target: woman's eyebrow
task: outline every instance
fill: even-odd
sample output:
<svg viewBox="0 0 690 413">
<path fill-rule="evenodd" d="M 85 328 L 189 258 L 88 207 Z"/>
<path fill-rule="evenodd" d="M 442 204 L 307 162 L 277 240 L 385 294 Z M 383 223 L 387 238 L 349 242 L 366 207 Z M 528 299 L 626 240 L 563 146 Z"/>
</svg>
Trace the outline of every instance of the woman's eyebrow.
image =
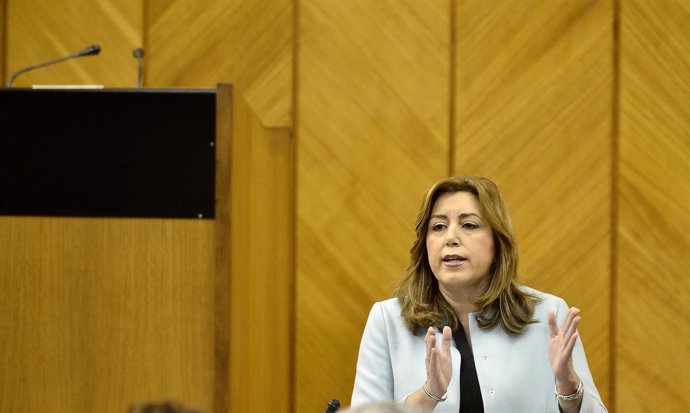
<svg viewBox="0 0 690 413">
<path fill-rule="evenodd" d="M 476 217 L 480 219 L 482 219 L 482 218 L 479 214 L 471 212 L 466 212 L 468 213 L 461 213 L 461 214 L 457 216 L 461 219 L 462 219 L 470 217 Z M 434 214 L 430 216 L 430 219 L 448 219 L 448 216 L 444 214 Z"/>
<path fill-rule="evenodd" d="M 469 217 L 473 216 L 478 218 L 481 219 L 483 218 L 479 215 L 480 214 L 469 212 L 471 213 L 463 213 L 459 215 L 459 218 L 463 219 Z"/>
</svg>

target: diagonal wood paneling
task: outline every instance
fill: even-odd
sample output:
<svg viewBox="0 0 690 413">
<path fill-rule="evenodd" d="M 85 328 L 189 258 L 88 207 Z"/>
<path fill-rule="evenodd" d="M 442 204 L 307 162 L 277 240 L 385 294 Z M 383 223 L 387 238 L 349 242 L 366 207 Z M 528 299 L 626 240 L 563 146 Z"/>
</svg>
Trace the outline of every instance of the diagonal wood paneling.
<svg viewBox="0 0 690 413">
<path fill-rule="evenodd" d="M 101 44 L 102 50 L 99 55 L 79 58 L 42 68 L 23 74 L 15 81 L 14 86 L 27 86 L 39 84 L 97 84 L 109 87 L 133 87 L 136 83 L 136 63 L 131 51 L 142 44 L 142 0 L 106 0 L 95 2 L 83 2 L 44 0 L 5 0 L 7 4 L 7 76 L 24 67 L 74 53 L 94 43 Z"/>
<path fill-rule="evenodd" d="M 179 0 L 149 0 L 147 4 L 147 31 L 145 85 L 149 87 L 213 87 L 220 82 L 233 84 L 266 126 L 291 126 L 292 94 L 293 0 L 209 0 L 193 1 Z"/>
<path fill-rule="evenodd" d="M 690 411 L 690 395 L 687 391 L 690 380 L 690 373 L 686 367 L 690 364 L 690 278 L 686 275 L 690 264 L 690 211 L 690 75 L 690 4 L 677 0 L 654 1 L 626 0 L 621 2 L 620 57 L 620 172 L 618 249 L 617 254 L 618 277 L 616 286 L 618 298 L 616 338 L 617 346 L 615 379 L 617 411 L 634 412 L 659 411 Z"/>
<path fill-rule="evenodd" d="M 416 214 L 424 189 L 448 171 L 450 16 L 450 1 L 412 2 L 399 0 L 379 1 L 358 0 L 354 1 L 320 0 L 299 3 L 297 121 L 298 156 L 297 279 L 296 412 L 322 411 L 330 398 L 337 397 L 349 405 L 360 338 L 372 302 L 390 297 L 393 281 L 399 277 L 407 264 Z"/>
<path fill-rule="evenodd" d="M 521 271 L 527 284 L 564 297 L 568 303 L 583 309 L 583 322 L 580 330 L 597 386 L 606 402 L 609 390 L 609 342 L 611 262 L 611 224 L 613 7 L 611 1 L 498 1 L 470 0 L 457 3 L 456 99 L 454 157 L 454 174 L 490 176 L 501 187 L 511 211 L 522 257 Z"/>
</svg>

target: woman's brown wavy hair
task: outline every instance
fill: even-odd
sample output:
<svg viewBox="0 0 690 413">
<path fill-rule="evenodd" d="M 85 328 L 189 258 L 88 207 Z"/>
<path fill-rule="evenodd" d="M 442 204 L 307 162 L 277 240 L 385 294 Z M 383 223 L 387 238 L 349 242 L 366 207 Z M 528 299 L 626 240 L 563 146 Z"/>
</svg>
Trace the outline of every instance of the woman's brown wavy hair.
<svg viewBox="0 0 690 413">
<path fill-rule="evenodd" d="M 521 333 L 527 325 L 536 322 L 533 318 L 535 303 L 540 299 L 521 290 L 517 281 L 518 252 L 509 213 L 497 186 L 486 177 L 451 177 L 440 180 L 428 191 L 421 206 L 416 225 L 416 239 L 410 251 L 411 259 L 405 275 L 396 288 L 394 294 L 400 301 L 402 308 L 402 315 L 409 329 L 415 334 L 420 333 L 430 326 L 449 325 L 454 331 L 461 325 L 453 309 L 440 293 L 438 282 L 429 265 L 426 244 L 426 239 L 431 213 L 437 199 L 443 194 L 459 192 L 468 192 L 476 196 L 484 219 L 490 226 L 493 233 L 495 248 L 494 260 L 489 270 L 489 285 L 485 293 L 473 301 L 481 313 L 477 323 L 484 329 L 490 329 L 500 322 L 505 331 L 512 333 Z"/>
</svg>

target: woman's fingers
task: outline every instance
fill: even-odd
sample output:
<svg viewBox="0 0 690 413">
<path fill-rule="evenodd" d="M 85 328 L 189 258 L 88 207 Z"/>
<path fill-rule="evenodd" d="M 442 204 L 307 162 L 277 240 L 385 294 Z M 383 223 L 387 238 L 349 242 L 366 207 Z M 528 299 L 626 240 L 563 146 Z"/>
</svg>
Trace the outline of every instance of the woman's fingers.
<svg viewBox="0 0 690 413">
<path fill-rule="evenodd" d="M 566 338 L 573 334 L 577 332 L 577 328 L 581 318 L 579 316 L 575 316 L 571 321 L 567 328 L 567 330 L 564 330 Z"/>
<path fill-rule="evenodd" d="M 572 307 L 568 311 L 560 329 L 558 328 L 555 314 L 551 309 L 547 315 L 547 319 L 549 327 L 550 335 L 553 338 L 561 334 L 561 338 L 564 340 L 564 344 L 569 341 L 569 339 L 573 334 L 577 334 L 577 328 L 581 319 L 579 315 L 580 311 L 578 308 Z"/>
<path fill-rule="evenodd" d="M 547 312 L 547 318 L 550 336 L 548 347 L 548 354 L 552 367 L 554 373 L 558 380 L 565 380 L 574 375 L 572 360 L 572 354 L 577 341 L 578 335 L 577 329 L 581 320 L 579 308 L 572 307 L 568 309 L 560 326 L 558 327 L 555 313 L 552 311 Z"/>
<path fill-rule="evenodd" d="M 433 360 L 433 354 L 432 350 L 435 344 L 435 333 L 433 327 L 429 327 L 426 334 L 425 338 L 426 354 L 426 359 L 427 370 L 428 372 Z"/>
<path fill-rule="evenodd" d="M 579 315 L 580 310 L 578 308 L 572 307 L 567 311 L 566 317 L 561 327 L 561 331 L 565 331 L 568 336 L 571 331 L 573 323 L 576 317 L 580 316 Z"/>
<path fill-rule="evenodd" d="M 574 334 L 570 335 L 564 347 L 564 351 L 567 356 L 568 359 L 572 356 L 572 352 L 574 348 L 578 335 L 576 331 Z"/>
<path fill-rule="evenodd" d="M 574 343 L 577 336 L 577 328 L 579 324 L 580 320 L 579 314 L 580 310 L 574 307 L 570 308 L 562 326 L 561 331 L 562 336 L 561 341 L 563 348 L 566 349 L 568 356 L 572 351 L 573 346 L 574 348 Z"/>
<path fill-rule="evenodd" d="M 581 318 L 578 316 L 573 319 L 571 324 L 568 329 L 566 334 L 564 334 L 563 341 L 564 341 L 563 345 L 565 352 L 569 358 L 571 355 L 577 339 L 578 335 L 577 328 L 579 324 Z"/>
<path fill-rule="evenodd" d="M 451 373 L 451 349 L 452 331 L 450 327 L 445 326 L 442 331 L 440 347 L 438 347 L 436 330 L 433 326 L 428 329 L 425 337 L 427 378 L 426 384 L 433 394 L 444 394 L 447 388 Z"/>
<path fill-rule="evenodd" d="M 553 337 L 557 336 L 559 332 L 556 320 L 555 314 L 553 310 L 549 310 L 547 314 L 548 325 L 549 327 L 550 332 L 550 336 Z"/>
<path fill-rule="evenodd" d="M 450 327 L 446 326 L 443 329 L 442 338 L 442 342 L 441 351 L 444 356 L 450 356 L 450 344 L 452 337 L 452 331 Z"/>
</svg>

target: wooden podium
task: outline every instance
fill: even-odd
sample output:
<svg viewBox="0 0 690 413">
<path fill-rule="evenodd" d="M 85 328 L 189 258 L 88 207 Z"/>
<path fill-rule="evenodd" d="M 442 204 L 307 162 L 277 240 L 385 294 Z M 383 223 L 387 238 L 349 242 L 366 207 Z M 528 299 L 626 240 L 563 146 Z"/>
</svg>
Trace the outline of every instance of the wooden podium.
<svg viewBox="0 0 690 413">
<path fill-rule="evenodd" d="M 151 125 L 124 128 L 113 107 L 99 119 L 116 132 L 111 136 L 91 133 L 91 138 L 132 141 L 137 149 L 148 145 L 137 140 L 155 139 L 153 146 L 174 161 L 157 160 L 151 172 L 132 157 L 126 162 L 108 157 L 120 143 L 88 147 L 100 160 L 67 180 L 83 177 L 87 190 L 77 184 L 48 196 L 50 185 L 37 192 L 35 186 L 54 178 L 50 173 L 36 176 L 2 176 L 3 180 L 23 179 L 22 184 L 3 184 L 9 193 L 0 194 L 0 282 L 5 293 L 0 305 L 0 411 L 45 412 L 126 412 L 131 405 L 151 401 L 174 400 L 202 411 L 215 413 L 274 411 L 278 405 L 289 411 L 292 401 L 292 355 L 294 260 L 294 186 L 293 143 L 289 130 L 265 128 L 231 85 L 219 85 L 216 90 L 199 91 L 199 95 L 210 94 L 215 139 L 209 142 L 203 131 L 180 138 L 175 129 L 155 138 Z M 29 175 L 40 159 L 55 162 L 54 142 L 16 148 L 23 140 L 4 135 L 0 145 L 15 145 L 15 167 Z M 174 93 L 182 105 L 170 123 L 192 110 L 183 90 Z M 34 109 L 26 118 L 38 122 L 55 114 Z M 98 168 L 119 167 L 116 179 L 102 177 Z M 98 100 L 114 91 L 88 91 L 89 99 Z M 82 202 L 51 202 L 67 193 Z M 133 102 L 153 92 L 130 92 Z M 175 140 L 190 138 L 191 146 L 176 146 Z M 0 102 L 17 91 L 0 91 Z M 22 164 L 21 154 L 30 155 L 32 161 Z M 143 179 L 147 172 L 161 181 Z M 142 166 L 132 174 L 127 165 Z M 146 135 L 132 136 L 139 130 L 147 130 Z M 58 165 L 53 174 L 63 173 Z"/>
</svg>

